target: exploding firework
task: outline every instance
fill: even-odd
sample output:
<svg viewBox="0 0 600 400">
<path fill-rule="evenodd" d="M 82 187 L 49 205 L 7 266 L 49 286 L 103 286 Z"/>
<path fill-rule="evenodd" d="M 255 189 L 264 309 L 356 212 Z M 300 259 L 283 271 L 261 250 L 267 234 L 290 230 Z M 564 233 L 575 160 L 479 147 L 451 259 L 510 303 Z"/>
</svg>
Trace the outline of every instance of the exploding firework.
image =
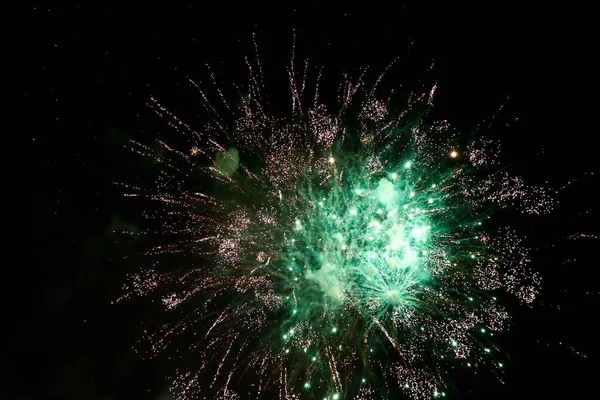
<svg viewBox="0 0 600 400">
<path fill-rule="evenodd" d="M 508 206 L 529 213 L 547 212 L 553 203 L 542 188 L 532 187 L 498 167 L 498 144 L 480 137 L 457 134 L 447 122 L 429 122 L 428 110 L 432 107 L 435 88 L 411 94 L 401 105 L 394 96 L 379 89 L 383 75 L 368 87 L 362 74 L 357 80 L 345 79 L 339 89 L 338 106 L 332 111 L 319 99 L 319 74 L 309 99 L 306 73 L 296 74 L 293 58 L 288 72 L 292 107 L 288 117 L 275 117 L 270 113 L 259 59 L 248 63 L 250 82 L 234 102 L 229 102 L 213 76 L 214 96 L 190 79 L 211 119 L 196 130 L 152 96 L 149 106 L 184 138 L 186 144 L 175 148 L 160 140 L 154 145 L 131 141 L 127 146 L 141 155 L 154 158 L 162 167 L 154 185 L 145 188 L 126 184 L 127 196 L 146 198 L 154 202 L 143 215 L 159 224 L 165 239 L 146 252 L 154 259 L 166 258 L 131 276 L 122 299 L 136 295 L 160 300 L 165 312 L 151 324 L 139 346 L 155 356 L 164 351 L 176 359 L 171 388 L 177 399 L 211 398 L 352 399 L 397 398 L 400 393 L 416 399 L 448 396 L 448 370 L 454 366 L 501 371 L 504 360 L 494 344 L 494 334 L 505 329 L 508 313 L 500 300 L 507 292 L 526 304 L 534 301 L 541 279 L 527 268 L 528 256 L 517 233 L 493 218 L 494 211 Z"/>
</svg>

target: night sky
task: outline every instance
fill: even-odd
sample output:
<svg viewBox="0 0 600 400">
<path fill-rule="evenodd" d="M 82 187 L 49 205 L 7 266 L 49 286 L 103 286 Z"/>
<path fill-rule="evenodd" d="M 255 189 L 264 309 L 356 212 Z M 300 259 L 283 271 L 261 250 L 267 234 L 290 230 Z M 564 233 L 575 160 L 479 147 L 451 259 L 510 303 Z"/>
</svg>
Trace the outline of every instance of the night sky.
<svg viewBox="0 0 600 400">
<path fill-rule="evenodd" d="M 493 114 L 509 97 L 505 112 L 519 119 L 511 128 L 497 132 L 513 170 L 533 183 L 567 188 L 559 194 L 556 212 L 533 223 L 513 222 L 542 247 L 532 265 L 541 271 L 545 281 L 539 305 L 515 313 L 511 331 L 505 337 L 511 358 L 504 385 L 483 377 L 456 378 L 461 398 L 596 398 L 598 369 L 597 324 L 600 285 L 595 280 L 598 261 L 591 255 L 597 241 L 567 241 L 562 239 L 574 233 L 597 234 L 597 179 L 589 173 L 597 170 L 597 111 L 595 107 L 597 68 L 590 10 L 515 6 L 443 6 L 432 3 L 366 2 L 325 7 L 319 2 L 307 1 L 294 5 L 264 5 L 193 2 L 149 3 L 140 6 L 71 4 L 67 6 L 38 3 L 21 7 L 27 33 L 23 43 L 25 76 L 17 86 L 26 113 L 16 126 L 27 143 L 22 165 L 28 170 L 32 204 L 32 261 L 4 267 L 16 270 L 17 278 L 6 280 L 14 294 L 4 326 L 8 328 L 7 352 L 2 358 L 1 398 L 112 399 L 169 399 L 163 364 L 142 360 L 130 349 L 139 334 L 139 322 L 151 311 L 136 302 L 113 305 L 126 274 L 136 268 L 122 257 L 142 251 L 137 242 L 113 235 L 112 231 L 140 225 L 140 212 L 124 199 L 115 182 L 144 178 L 145 165 L 122 147 L 127 139 L 150 139 L 160 132 L 148 103 L 150 94 L 158 96 L 170 107 L 192 116 L 199 103 L 187 88 L 187 78 L 206 79 L 206 63 L 233 81 L 244 82 L 244 56 L 254 56 L 252 36 L 255 32 L 261 61 L 269 71 L 269 91 L 284 98 L 288 90 L 285 69 L 290 58 L 293 28 L 297 35 L 297 59 L 325 66 L 322 91 L 334 93 L 344 70 L 354 72 L 368 64 L 375 76 L 397 56 L 399 67 L 391 71 L 385 85 L 409 87 L 437 82 L 435 115 L 461 129 L 470 129 Z M 275 111 L 284 112 L 288 104 L 280 103 Z"/>
</svg>

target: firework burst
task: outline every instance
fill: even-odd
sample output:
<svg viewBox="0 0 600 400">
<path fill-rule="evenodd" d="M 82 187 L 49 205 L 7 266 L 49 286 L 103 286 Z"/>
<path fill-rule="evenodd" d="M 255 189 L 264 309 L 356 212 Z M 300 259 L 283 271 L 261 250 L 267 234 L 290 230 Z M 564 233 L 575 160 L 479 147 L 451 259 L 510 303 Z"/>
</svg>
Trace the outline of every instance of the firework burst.
<svg viewBox="0 0 600 400">
<path fill-rule="evenodd" d="M 367 87 L 363 74 L 356 80 L 345 79 L 339 90 L 338 106 L 333 113 L 319 99 L 319 73 L 312 96 L 308 96 L 307 72 L 296 73 L 293 58 L 288 72 L 292 107 L 288 118 L 270 116 L 260 62 L 247 60 L 250 81 L 235 102 L 229 103 L 219 87 L 213 97 L 191 79 L 211 119 L 196 130 L 152 97 L 150 107 L 185 139 L 187 145 L 175 148 L 160 140 L 156 146 L 132 141 L 128 145 L 133 151 L 155 159 L 162 167 L 152 188 L 124 185 L 128 196 L 148 198 L 154 202 L 144 216 L 159 223 L 168 238 L 148 251 L 147 256 L 166 259 L 131 276 L 123 299 L 134 295 L 160 300 L 165 312 L 139 343 L 153 356 L 165 351 L 178 361 L 172 379 L 172 391 L 178 399 L 209 398 L 353 399 L 396 398 L 400 392 L 417 399 L 448 396 L 447 370 L 452 366 L 501 370 L 504 362 L 493 342 L 494 333 L 504 330 L 508 313 L 496 296 L 508 292 L 527 304 L 535 300 L 540 278 L 527 269 L 527 252 L 516 233 L 493 219 L 493 211 L 508 206 L 530 213 L 548 212 L 552 203 L 543 189 L 525 185 L 522 180 L 498 169 L 498 144 L 478 137 L 459 135 L 445 122 L 427 122 L 435 88 L 411 95 L 400 106 L 393 96 L 378 89 L 383 76 Z"/>
</svg>

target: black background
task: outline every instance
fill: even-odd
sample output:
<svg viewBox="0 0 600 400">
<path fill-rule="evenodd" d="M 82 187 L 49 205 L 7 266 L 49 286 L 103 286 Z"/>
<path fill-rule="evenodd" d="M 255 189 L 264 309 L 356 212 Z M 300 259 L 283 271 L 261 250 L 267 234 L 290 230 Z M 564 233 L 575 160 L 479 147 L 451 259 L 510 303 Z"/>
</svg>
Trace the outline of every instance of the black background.
<svg viewBox="0 0 600 400">
<path fill-rule="evenodd" d="M 226 80 L 244 82 L 244 56 L 254 57 L 251 33 L 255 32 L 269 91 L 283 98 L 287 87 L 285 71 L 291 53 L 292 29 L 297 31 L 297 65 L 307 58 L 314 65 L 325 65 L 322 92 L 333 94 L 343 72 L 370 65 L 374 77 L 398 55 L 398 67 L 390 71 L 385 86 L 438 82 L 435 116 L 467 130 L 491 116 L 509 95 L 506 112 L 520 120 L 500 133 L 506 156 L 514 163 L 513 171 L 535 182 L 557 187 L 586 176 L 557 195 L 560 202 L 553 216 L 514 222 L 543 245 L 533 264 L 546 278 L 540 305 L 513 315 L 514 328 L 504 338 L 510 359 L 504 385 L 477 376 L 455 377 L 463 398 L 582 398 L 595 395 L 598 355 L 596 344 L 598 293 L 591 239 L 567 242 L 558 240 L 576 232 L 594 233 L 596 179 L 586 174 L 596 169 L 595 81 L 597 77 L 591 10 L 577 7 L 529 6 L 495 3 L 490 5 L 383 2 L 330 3 L 305 1 L 298 4 L 171 2 L 136 5 L 38 3 L 24 6 L 22 93 L 25 115 L 19 127 L 28 153 L 26 166 L 32 201 L 32 261 L 17 269 L 14 300 L 18 305 L 5 317 L 9 332 L 3 366 L 2 398 L 168 399 L 161 363 L 141 360 L 130 350 L 146 310 L 140 304 L 111 305 L 130 266 L 121 257 L 136 250 L 136 243 L 119 240 L 110 233 L 125 224 L 139 224 L 138 210 L 124 200 L 114 182 L 138 176 L 143 166 L 120 146 L 128 138 L 151 139 L 157 132 L 169 136 L 146 107 L 150 93 L 189 116 L 200 103 L 187 88 L 186 77 L 206 79 L 206 62 Z M 284 110 L 290 104 L 275 102 L 274 108 Z M 578 356 L 569 346 L 588 356 Z M 435 59 L 434 71 L 427 70 Z"/>
</svg>

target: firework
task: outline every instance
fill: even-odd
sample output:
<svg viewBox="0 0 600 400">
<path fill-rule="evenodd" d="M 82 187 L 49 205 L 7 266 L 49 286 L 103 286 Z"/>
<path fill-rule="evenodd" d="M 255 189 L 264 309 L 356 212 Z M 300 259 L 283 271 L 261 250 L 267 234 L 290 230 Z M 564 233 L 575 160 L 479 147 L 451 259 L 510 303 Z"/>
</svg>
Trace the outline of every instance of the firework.
<svg viewBox="0 0 600 400">
<path fill-rule="evenodd" d="M 516 233 L 492 218 L 494 210 L 509 206 L 530 213 L 548 212 L 552 203 L 542 188 L 531 187 L 497 167 L 498 149 L 496 142 L 455 133 L 447 122 L 427 122 L 435 88 L 412 95 L 400 105 L 394 96 L 379 89 L 382 75 L 369 88 L 363 76 L 354 81 L 346 79 L 340 87 L 337 108 L 332 112 L 319 99 L 319 78 L 308 96 L 307 72 L 296 74 L 293 59 L 288 72 L 292 106 L 289 117 L 270 116 L 260 62 L 247 61 L 251 79 L 236 101 L 228 103 L 213 74 L 214 96 L 190 79 L 211 118 L 204 126 L 193 128 L 153 97 L 149 106 L 185 139 L 186 145 L 175 148 L 160 140 L 156 146 L 133 141 L 127 145 L 138 154 L 154 158 L 162 167 L 152 187 L 127 186 L 127 196 L 147 198 L 155 202 L 144 214 L 165 238 L 145 254 L 161 262 L 132 275 L 121 300 L 135 295 L 159 300 L 165 311 L 150 324 L 140 345 L 154 356 L 166 351 L 175 361 L 171 388 L 177 399 L 212 398 L 351 399 L 398 398 L 399 392 L 416 399 L 448 396 L 447 370 L 452 367 L 492 369 L 500 373 L 505 361 L 494 343 L 494 333 L 504 330 L 508 314 L 497 296 L 507 292 L 527 304 L 534 300 L 541 280 L 527 268 L 527 252 Z"/>
</svg>

